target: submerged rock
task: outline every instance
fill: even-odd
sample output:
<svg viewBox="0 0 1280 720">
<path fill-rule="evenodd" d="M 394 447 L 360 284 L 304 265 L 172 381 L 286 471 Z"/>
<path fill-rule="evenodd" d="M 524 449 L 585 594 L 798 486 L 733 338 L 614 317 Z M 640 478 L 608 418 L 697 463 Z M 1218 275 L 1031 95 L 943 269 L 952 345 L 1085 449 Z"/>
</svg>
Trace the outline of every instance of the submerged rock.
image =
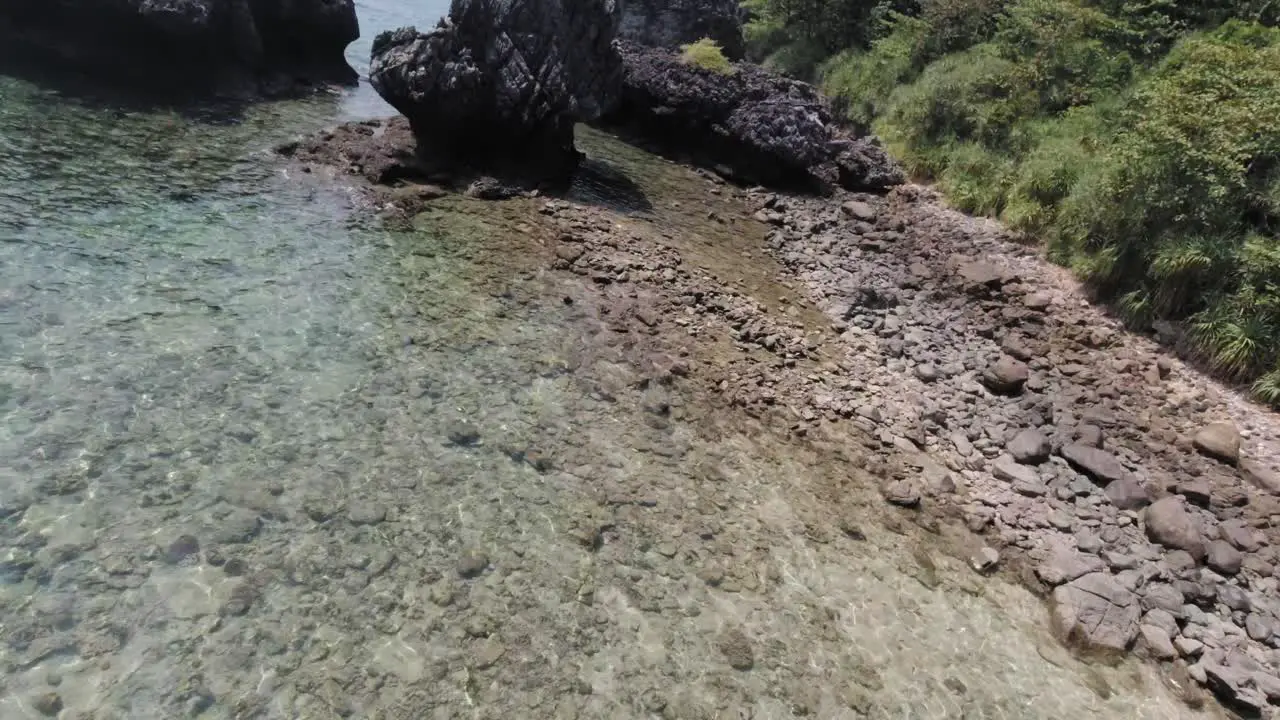
<svg viewBox="0 0 1280 720">
<path fill-rule="evenodd" d="M 360 34 L 353 0 L 77 0 L 57 2 L 46 0 L 8 0 L 0 5 L 0 48 L 22 60 L 59 64 L 90 73 L 110 83 L 149 90 L 167 90 L 224 95 L 276 94 L 304 85 L 328 82 L 356 82 L 357 74 L 344 60 L 344 48 Z"/>
<path fill-rule="evenodd" d="M 612 103 L 621 85 L 621 61 L 613 44 L 619 16 L 613 0 L 585 0 L 571 5 L 559 0 L 453 0 L 449 14 L 434 28 L 422 33 L 411 27 L 380 34 L 374 41 L 369 79 L 378 93 L 410 121 L 420 154 L 447 165 L 464 164 L 473 167 L 492 167 L 542 177 L 567 176 L 581 158 L 572 141 L 575 122 L 594 120 Z"/>
<path fill-rule="evenodd" d="M 743 11 L 737 0 L 622 0 L 620 37 L 640 44 L 659 47 L 672 47 L 708 38 L 718 43 L 729 59 L 741 59 L 745 53 L 745 43 L 742 29 Z"/>
<path fill-rule="evenodd" d="M 601 125 L 622 130 L 661 151 L 682 156 L 731 175 L 736 181 L 824 192 L 840 187 L 852 190 L 884 190 L 904 182 L 902 171 L 873 141 L 848 137 L 836 126 L 828 102 L 809 84 L 777 76 L 750 64 L 738 63 L 729 75 L 686 64 L 676 52 L 623 42 L 620 49 L 625 67 L 620 102 L 600 120 Z"/>
</svg>

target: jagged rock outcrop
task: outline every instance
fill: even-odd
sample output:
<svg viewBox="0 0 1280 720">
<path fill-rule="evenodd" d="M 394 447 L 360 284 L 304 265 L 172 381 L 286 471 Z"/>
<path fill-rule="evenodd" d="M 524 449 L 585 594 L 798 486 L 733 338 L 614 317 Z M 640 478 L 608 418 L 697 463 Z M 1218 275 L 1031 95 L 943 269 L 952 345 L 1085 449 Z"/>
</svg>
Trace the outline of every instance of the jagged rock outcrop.
<svg viewBox="0 0 1280 720">
<path fill-rule="evenodd" d="M 883 150 L 867 139 L 852 139 L 839 129 L 823 96 L 811 85 L 777 76 L 750 64 L 736 64 L 733 74 L 719 73 L 688 64 L 675 52 L 621 41 L 620 46 L 625 69 L 620 100 L 600 123 L 607 128 L 617 129 L 659 151 L 686 157 L 694 163 L 706 165 L 741 182 L 824 192 L 840 187 L 855 190 L 883 190 L 903 182 L 903 173 Z"/>
<path fill-rule="evenodd" d="M 136 89 L 222 95 L 275 94 L 293 91 L 304 85 L 332 82 L 355 82 L 357 75 L 344 59 L 345 47 L 360 35 L 353 0 L 7 0 L 0 4 L 0 52 L 12 59 L 41 66 L 51 63 L 89 73 L 107 83 Z"/>
<path fill-rule="evenodd" d="M 370 78 L 377 92 L 410 121 L 421 154 L 449 163 L 465 163 L 470 166 L 494 166 L 546 176 L 564 176 L 580 158 L 573 145 L 574 123 L 594 120 L 613 102 L 621 86 L 622 66 L 614 42 L 619 16 L 614 0 L 454 0 L 448 16 L 426 33 L 408 27 L 379 35 L 374 42 Z"/>
<path fill-rule="evenodd" d="M 710 38 L 719 44 L 727 57 L 736 60 L 745 56 L 745 42 L 742 29 L 744 19 L 742 9 L 737 0 L 622 0 L 621 24 L 619 30 L 619 37 L 644 45 L 668 48 L 697 41 L 702 38 Z"/>
</svg>

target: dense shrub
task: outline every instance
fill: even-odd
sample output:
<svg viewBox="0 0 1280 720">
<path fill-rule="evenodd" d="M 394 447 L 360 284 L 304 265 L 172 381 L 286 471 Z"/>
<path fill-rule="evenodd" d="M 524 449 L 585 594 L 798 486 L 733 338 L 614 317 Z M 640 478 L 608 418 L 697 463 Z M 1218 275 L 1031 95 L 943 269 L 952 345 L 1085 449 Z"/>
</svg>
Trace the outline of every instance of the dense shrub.
<svg viewBox="0 0 1280 720">
<path fill-rule="evenodd" d="M 1051 257 L 1073 268 L 1135 324 L 1165 319 L 1184 321 L 1194 350 L 1226 377 L 1252 381 L 1259 397 L 1280 405 L 1280 94 L 1280 1 L 1229 0 L 1183 3 L 1170 0 L 924 0 L 916 12 L 883 14 L 883 32 L 834 56 L 822 66 L 823 85 L 855 126 L 875 129 L 913 174 L 933 179 L 958 208 L 998 216 L 1013 227 L 1046 240 Z"/>
<path fill-rule="evenodd" d="M 681 46 L 682 60 L 687 63 L 720 74 L 729 75 L 735 72 L 733 65 L 724 54 L 721 47 L 714 41 L 709 38 L 703 38 L 695 42 Z"/>
</svg>

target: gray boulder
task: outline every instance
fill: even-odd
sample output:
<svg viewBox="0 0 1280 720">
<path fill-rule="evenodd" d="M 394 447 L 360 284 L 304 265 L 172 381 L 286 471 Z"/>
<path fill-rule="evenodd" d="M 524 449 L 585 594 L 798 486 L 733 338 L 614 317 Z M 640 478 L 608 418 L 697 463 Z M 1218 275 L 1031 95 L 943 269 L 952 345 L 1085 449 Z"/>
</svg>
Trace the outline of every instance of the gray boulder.
<svg viewBox="0 0 1280 720">
<path fill-rule="evenodd" d="M 622 0 L 621 21 L 618 36 L 640 44 L 658 47 L 673 47 L 708 37 L 720 45 L 725 55 L 731 59 L 741 59 L 746 52 L 742 28 L 744 18 L 742 9 L 737 0 Z"/>
<path fill-rule="evenodd" d="M 1145 510 L 1145 526 L 1146 534 L 1152 541 L 1171 549 L 1185 551 L 1198 561 L 1204 558 L 1206 551 L 1204 539 L 1200 528 L 1180 498 L 1172 496 L 1159 499 Z"/>
<path fill-rule="evenodd" d="M 1193 438 L 1193 445 L 1202 454 L 1228 464 L 1235 465 L 1239 460 L 1240 456 L 1241 438 L 1238 430 L 1234 424 L 1229 422 L 1212 423 L 1201 429 Z"/>
<path fill-rule="evenodd" d="M 89 73 L 108 84 L 149 91 L 240 96 L 289 93 L 310 85 L 332 82 L 356 82 L 357 75 L 344 59 L 345 47 L 360 35 L 353 0 L 7 0 L 0 4 L 0 47 L 4 51 Z"/>
<path fill-rule="evenodd" d="M 619 15 L 614 0 L 453 0 L 449 13 L 435 28 L 422 33 L 411 27 L 380 34 L 374 42 L 369 79 L 379 94 L 409 120 L 420 152 L 449 165 L 458 164 L 551 177 L 566 177 L 581 158 L 573 143 L 574 123 L 595 120 L 613 103 L 621 86 L 622 64 L 614 44 Z"/>
</svg>

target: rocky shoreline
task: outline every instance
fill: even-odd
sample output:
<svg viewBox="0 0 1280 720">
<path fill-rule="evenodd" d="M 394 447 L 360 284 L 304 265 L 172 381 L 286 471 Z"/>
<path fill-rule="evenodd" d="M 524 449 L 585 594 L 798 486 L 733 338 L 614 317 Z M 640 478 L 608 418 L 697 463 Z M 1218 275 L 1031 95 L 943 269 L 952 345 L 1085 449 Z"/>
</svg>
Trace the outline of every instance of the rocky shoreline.
<svg viewBox="0 0 1280 720">
<path fill-rule="evenodd" d="M 1133 651 L 1160 663 L 1171 683 L 1196 698 L 1192 680 L 1245 716 L 1265 716 L 1280 699 L 1280 576 L 1275 526 L 1280 520 L 1280 485 L 1275 472 L 1280 424 L 1269 414 L 1198 374 L 1144 338 L 1131 335 L 1087 300 L 1067 276 L 993 223 L 949 211 L 929 189 L 906 185 L 885 195 L 845 194 L 835 200 L 735 189 L 707 172 L 708 193 L 739 195 L 758 209 L 753 218 L 719 220 L 768 226 L 765 249 L 788 269 L 781 281 L 810 302 L 781 308 L 711 277 L 685 274 L 676 239 L 659 248 L 637 236 L 620 236 L 609 211 L 560 200 L 545 200 L 541 210 L 564 229 L 548 260 L 554 269 L 589 276 L 599 288 L 642 287 L 650 302 L 604 306 L 602 322 L 661 337 L 673 330 L 731 342 L 741 356 L 719 368 L 689 367 L 677 360 L 662 372 L 697 382 L 714 401 L 783 427 L 799 442 L 835 435 L 858 448 L 856 465 L 882 480 L 883 501 L 902 508 L 888 522 L 958 526 L 977 539 L 961 552 L 977 571 L 1005 573 L 1046 598 L 1051 621 L 1064 641 L 1095 656 Z M 397 178 L 394 187 L 377 187 L 375 205 L 396 204 L 400 218 L 427 208 L 443 189 Z M 377 181 L 358 161 L 343 168 Z"/>
</svg>

